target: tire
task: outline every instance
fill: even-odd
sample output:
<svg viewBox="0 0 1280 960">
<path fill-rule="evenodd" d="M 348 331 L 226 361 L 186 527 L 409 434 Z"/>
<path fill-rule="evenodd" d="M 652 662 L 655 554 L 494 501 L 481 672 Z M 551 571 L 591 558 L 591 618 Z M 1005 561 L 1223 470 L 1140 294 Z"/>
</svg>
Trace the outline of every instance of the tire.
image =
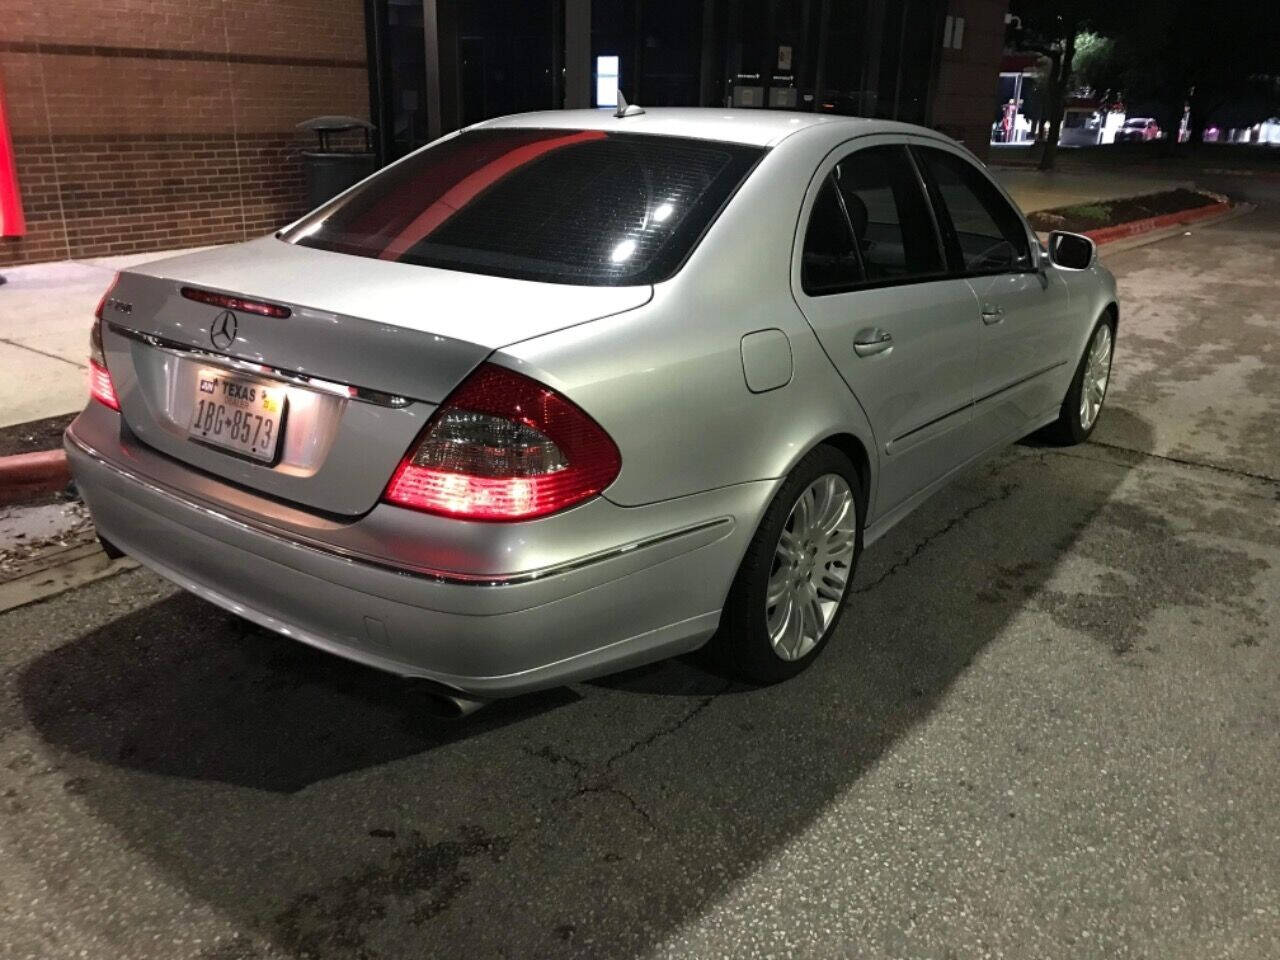
<svg viewBox="0 0 1280 960">
<path fill-rule="evenodd" d="M 744 557 L 729 592 L 717 632 L 705 648 L 714 668 L 736 678 L 759 684 L 775 683 L 797 675 L 812 663 L 830 640 L 843 614 L 862 547 L 862 532 L 865 515 L 864 493 L 857 472 L 846 455 L 831 446 L 816 447 L 795 466 L 766 511 Z M 785 598 L 770 607 L 769 589 L 785 583 Z M 801 500 L 812 493 L 807 513 L 795 514 Z M 835 519 L 831 535 L 822 535 L 822 522 Z M 812 525 L 801 526 L 804 516 L 816 518 Z M 846 491 L 852 498 L 841 506 L 836 499 L 843 501 Z M 807 598 L 802 610 L 797 601 L 799 596 Z M 853 543 L 845 558 L 846 538 Z M 784 531 L 789 535 L 788 545 L 781 542 Z M 786 616 L 801 617 L 798 625 Z M 806 594 L 818 580 L 821 586 Z M 834 584 L 843 575 L 838 591 Z M 793 559 L 784 563 L 783 554 Z"/>
<path fill-rule="evenodd" d="M 1060 410 L 1058 420 L 1048 426 L 1044 432 L 1047 439 L 1062 445 L 1075 445 L 1083 442 L 1091 435 L 1100 418 L 1109 383 L 1114 347 L 1115 324 L 1111 314 L 1106 314 L 1093 328 Z M 1102 382 L 1100 395 L 1096 389 L 1096 366 L 1091 369 L 1091 358 L 1100 338 L 1105 337 L 1106 343 L 1105 372 Z M 1095 383 L 1096 405 L 1087 423 L 1082 401 L 1087 382 Z"/>
</svg>

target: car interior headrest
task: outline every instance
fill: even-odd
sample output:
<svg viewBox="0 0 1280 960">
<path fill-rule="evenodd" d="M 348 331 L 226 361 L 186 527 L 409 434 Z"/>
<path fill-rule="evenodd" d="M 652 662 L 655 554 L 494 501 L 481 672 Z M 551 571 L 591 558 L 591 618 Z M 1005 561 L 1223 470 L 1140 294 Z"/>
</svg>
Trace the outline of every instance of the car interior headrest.
<svg viewBox="0 0 1280 960">
<path fill-rule="evenodd" d="M 856 238 L 859 242 L 865 239 L 868 225 L 868 212 L 865 203 L 855 193 L 849 192 L 844 194 L 844 199 L 854 232 Z"/>
</svg>

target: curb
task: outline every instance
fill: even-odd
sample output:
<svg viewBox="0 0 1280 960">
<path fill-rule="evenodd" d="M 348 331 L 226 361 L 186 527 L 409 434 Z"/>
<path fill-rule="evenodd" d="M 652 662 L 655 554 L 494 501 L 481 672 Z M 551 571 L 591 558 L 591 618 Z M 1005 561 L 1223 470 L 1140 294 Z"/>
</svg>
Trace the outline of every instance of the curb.
<svg viewBox="0 0 1280 960">
<path fill-rule="evenodd" d="M 1274 170 L 1217 168 L 1204 168 L 1203 173 L 1210 175 L 1221 176 L 1254 177 L 1265 179 L 1280 179 L 1280 171 Z"/>
<path fill-rule="evenodd" d="M 5 506 L 38 496 L 56 492 L 65 488 L 71 481 L 65 450 L 55 449 L 0 457 L 0 506 Z"/>
<path fill-rule="evenodd" d="M 1229 211 L 1232 205 L 1228 202 L 1223 201 L 1218 203 L 1115 225 L 1083 233 L 1100 246 L 1118 240 L 1173 226 L 1183 225 L 1223 214 Z"/>
</svg>

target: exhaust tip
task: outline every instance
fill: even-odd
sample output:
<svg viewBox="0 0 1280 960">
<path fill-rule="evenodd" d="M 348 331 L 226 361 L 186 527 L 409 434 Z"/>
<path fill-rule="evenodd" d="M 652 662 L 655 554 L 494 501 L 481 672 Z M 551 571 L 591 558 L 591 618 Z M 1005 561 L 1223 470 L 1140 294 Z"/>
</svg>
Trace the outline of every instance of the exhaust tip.
<svg viewBox="0 0 1280 960">
<path fill-rule="evenodd" d="M 456 692 L 430 684 L 426 686 L 425 709 L 428 715 L 439 719 L 460 720 L 474 713 L 486 705 L 487 701 L 472 698 Z"/>
<path fill-rule="evenodd" d="M 115 545 L 115 544 L 99 533 L 98 540 L 101 547 L 108 558 L 113 561 L 126 556 L 125 552 Z"/>
</svg>

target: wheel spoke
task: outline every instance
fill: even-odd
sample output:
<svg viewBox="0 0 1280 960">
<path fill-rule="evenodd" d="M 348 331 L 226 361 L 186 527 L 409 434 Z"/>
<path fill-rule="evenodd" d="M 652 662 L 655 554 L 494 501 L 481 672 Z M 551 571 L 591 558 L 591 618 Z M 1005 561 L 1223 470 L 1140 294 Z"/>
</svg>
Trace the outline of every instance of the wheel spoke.
<svg viewBox="0 0 1280 960">
<path fill-rule="evenodd" d="M 784 527 L 774 555 L 793 565 L 800 557 L 802 549 L 802 543 L 800 538 L 790 530 Z"/>
<path fill-rule="evenodd" d="M 821 492 L 819 500 L 821 505 L 814 527 L 817 534 L 823 534 L 836 526 L 845 508 L 845 499 L 842 495 L 842 485 L 835 476 L 831 475 L 821 480 Z"/>
<path fill-rule="evenodd" d="M 847 570 L 841 567 L 831 566 L 824 571 L 821 579 L 816 587 L 817 595 L 822 599 L 839 603 L 843 595 L 847 580 Z"/>
<path fill-rule="evenodd" d="M 789 587 L 766 620 L 771 642 L 776 650 L 780 650 L 781 644 L 785 637 L 786 629 L 794 606 L 792 592 Z"/>
<path fill-rule="evenodd" d="M 789 591 L 791 582 L 791 572 L 789 567 L 780 566 L 768 583 L 766 593 L 766 609 L 771 610 L 784 600 Z"/>
<path fill-rule="evenodd" d="M 804 608 L 806 615 L 807 636 L 816 644 L 822 637 L 826 624 L 826 618 L 816 590 L 812 583 L 805 583 L 804 588 Z"/>
<path fill-rule="evenodd" d="M 795 659 L 799 657 L 804 638 L 804 620 L 805 616 L 799 596 L 794 592 L 790 595 L 788 615 L 784 630 L 783 648 L 788 659 Z"/>
<path fill-rule="evenodd" d="M 844 559 L 851 555 L 855 547 L 856 539 L 856 532 L 848 529 L 837 529 L 829 532 L 821 549 L 821 559 L 827 563 Z"/>
</svg>

